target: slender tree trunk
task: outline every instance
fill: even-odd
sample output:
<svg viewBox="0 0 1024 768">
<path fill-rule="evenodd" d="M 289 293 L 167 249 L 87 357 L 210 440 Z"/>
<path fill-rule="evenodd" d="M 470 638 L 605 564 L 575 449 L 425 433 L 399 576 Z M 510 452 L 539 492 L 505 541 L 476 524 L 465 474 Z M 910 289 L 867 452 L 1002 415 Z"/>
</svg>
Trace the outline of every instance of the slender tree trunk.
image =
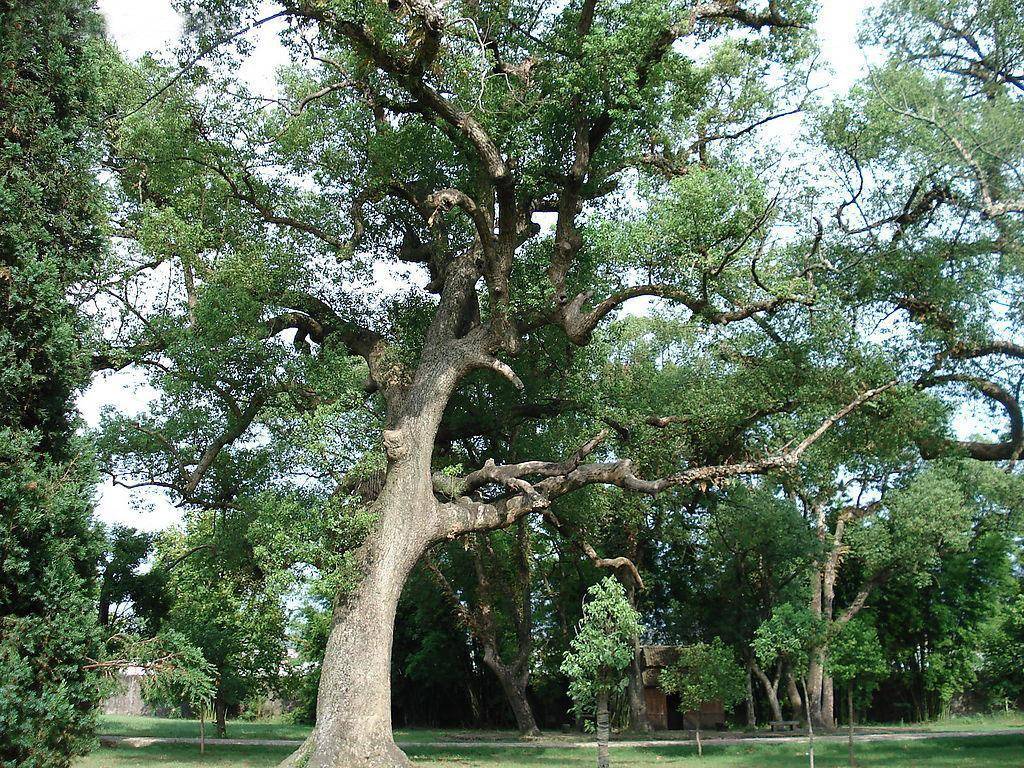
<svg viewBox="0 0 1024 768">
<path fill-rule="evenodd" d="M 804 684 L 805 704 L 810 717 L 817 722 L 820 717 L 823 669 L 823 649 L 819 647 L 814 649 L 811 655 Z M 816 562 L 811 578 L 809 608 L 813 616 L 820 620 L 822 616 L 822 566 L 821 562 Z M 825 506 L 819 502 L 814 504 L 814 508 L 817 518 L 817 533 L 820 541 L 824 544 L 826 535 L 825 520 Z"/>
<path fill-rule="evenodd" d="M 506 666 L 494 658 L 492 653 L 488 652 L 484 656 L 484 660 L 488 667 L 494 672 L 500 683 L 506 699 L 513 712 L 519 732 L 524 735 L 533 736 L 541 735 L 528 699 L 527 694 L 528 675 L 518 676 Z"/>
<path fill-rule="evenodd" d="M 598 754 L 597 759 L 598 768 L 609 768 L 610 764 L 609 757 L 609 742 L 610 734 L 609 711 L 609 695 L 607 690 L 602 690 L 597 695 L 596 727 L 597 745 Z"/>
<path fill-rule="evenodd" d="M 200 707 L 200 737 L 199 742 L 200 750 L 200 754 L 205 754 L 205 705 Z"/>
<path fill-rule="evenodd" d="M 814 735 L 813 724 L 809 706 L 810 697 L 806 695 L 807 689 L 806 678 L 803 683 L 805 698 L 807 705 L 807 718 L 809 755 L 809 768 L 815 768 L 814 743 Z"/>
<path fill-rule="evenodd" d="M 756 712 L 753 692 L 752 673 L 750 666 L 748 664 L 746 679 L 746 723 L 748 728 L 755 728 L 757 724 L 756 719 Z"/>
<path fill-rule="evenodd" d="M 853 684 L 851 680 L 847 687 L 848 721 L 848 741 L 849 763 L 852 768 L 856 765 L 854 753 L 854 718 L 853 695 Z"/>
<path fill-rule="evenodd" d="M 466 687 L 467 691 L 467 695 L 474 724 L 480 723 L 483 716 L 479 697 L 474 680 L 471 678 Z"/>
<path fill-rule="evenodd" d="M 697 723 L 695 731 L 697 748 L 698 750 L 698 756 L 702 758 L 703 756 L 700 722 L 700 714 L 699 710 L 697 714 L 698 716 Z"/>
<path fill-rule="evenodd" d="M 751 669 L 760 682 L 764 691 L 770 707 L 772 720 L 779 721 L 783 719 L 781 705 L 778 696 L 777 683 L 773 684 L 772 682 L 758 664 L 752 662 Z"/>
</svg>

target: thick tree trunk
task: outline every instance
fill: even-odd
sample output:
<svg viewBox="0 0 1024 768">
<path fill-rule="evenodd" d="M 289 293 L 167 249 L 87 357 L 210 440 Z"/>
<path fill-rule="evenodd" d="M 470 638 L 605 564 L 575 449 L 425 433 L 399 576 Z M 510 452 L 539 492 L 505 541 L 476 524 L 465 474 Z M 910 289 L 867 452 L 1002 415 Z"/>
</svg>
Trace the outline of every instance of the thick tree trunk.
<svg viewBox="0 0 1024 768">
<path fill-rule="evenodd" d="M 397 481 L 386 487 L 375 505 L 379 520 L 356 555 L 362 577 L 335 605 L 318 694 L 316 726 L 307 741 L 282 765 L 309 768 L 406 768 L 412 764 L 394 742 L 392 733 L 390 668 L 395 615 L 405 579 L 433 537 L 431 522 L 422 490 Z"/>
<path fill-rule="evenodd" d="M 214 709 L 216 721 L 216 733 L 218 738 L 226 738 L 227 734 L 226 729 L 226 717 L 227 705 L 220 697 L 214 699 Z"/>
<path fill-rule="evenodd" d="M 821 713 L 823 670 L 823 649 L 819 648 L 813 651 L 808 668 L 806 690 L 807 699 L 806 708 L 815 724 L 819 724 L 821 719 Z"/>
<path fill-rule="evenodd" d="M 792 714 L 792 719 L 797 720 L 804 718 L 804 703 L 799 690 L 794 676 L 791 670 L 787 669 L 784 673 L 786 682 L 788 703 Z"/>
<path fill-rule="evenodd" d="M 537 724 L 527 697 L 528 675 L 518 676 L 509 668 L 494 658 L 491 653 L 485 653 L 484 660 L 488 667 L 494 672 L 500 683 L 506 699 L 513 712 L 519 732 L 524 735 L 533 736 L 540 736 L 540 730 Z"/>
<path fill-rule="evenodd" d="M 642 650 L 638 641 L 635 650 L 632 663 L 628 671 L 628 693 L 630 716 L 630 728 L 635 731 L 642 732 L 648 732 L 652 730 L 647 717 L 646 705 L 642 675 Z"/>
<path fill-rule="evenodd" d="M 833 678 L 829 674 L 823 675 L 821 705 L 821 725 L 826 729 L 831 730 L 836 728 L 837 723 L 837 719 L 835 707 L 835 695 Z"/>
<path fill-rule="evenodd" d="M 809 667 L 807 684 L 808 708 L 816 726 L 824 730 L 831 730 L 835 728 L 832 680 L 825 672 L 826 656 L 827 651 L 826 647 L 820 647 L 813 653 Z"/>
<path fill-rule="evenodd" d="M 634 652 L 632 662 L 627 670 L 627 694 L 629 709 L 629 728 L 634 731 L 645 733 L 652 731 L 647 715 L 643 678 L 643 652 L 639 637 L 634 641 Z M 631 576 L 627 577 L 619 571 L 616 576 L 626 590 L 630 605 L 635 609 L 637 600 L 637 586 Z M 631 534 L 630 539 L 632 546 L 629 555 L 635 565 L 640 565 L 640 560 L 636 537 Z"/>
<path fill-rule="evenodd" d="M 609 768 L 609 744 L 610 732 L 609 709 L 609 695 L 606 689 L 597 694 L 596 730 L 598 753 L 597 764 L 599 768 Z"/>
</svg>

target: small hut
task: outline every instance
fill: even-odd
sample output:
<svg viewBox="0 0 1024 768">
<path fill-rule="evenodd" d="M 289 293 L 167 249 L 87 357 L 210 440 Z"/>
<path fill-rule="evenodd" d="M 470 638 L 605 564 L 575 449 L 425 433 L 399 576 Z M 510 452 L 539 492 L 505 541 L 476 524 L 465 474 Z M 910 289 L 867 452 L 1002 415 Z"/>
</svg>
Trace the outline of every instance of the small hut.
<svg viewBox="0 0 1024 768">
<path fill-rule="evenodd" d="M 666 695 L 659 686 L 660 671 L 676 662 L 679 654 L 679 646 L 652 645 L 642 647 L 642 658 L 643 662 L 642 677 L 648 722 L 653 730 L 683 730 L 695 728 L 699 724 L 701 729 L 717 729 L 725 726 L 725 712 L 721 701 L 715 700 L 702 703 L 699 709 L 680 714 L 678 707 L 678 697 L 674 695 Z"/>
</svg>

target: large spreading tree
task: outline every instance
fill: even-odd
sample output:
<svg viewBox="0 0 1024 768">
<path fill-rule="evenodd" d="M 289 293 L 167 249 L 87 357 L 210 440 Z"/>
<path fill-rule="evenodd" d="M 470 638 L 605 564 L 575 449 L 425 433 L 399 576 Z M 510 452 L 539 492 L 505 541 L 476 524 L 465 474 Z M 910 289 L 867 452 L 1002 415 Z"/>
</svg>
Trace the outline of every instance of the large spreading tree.
<svg viewBox="0 0 1024 768">
<path fill-rule="evenodd" d="M 99 369 L 141 365 L 160 395 L 143 418 L 108 417 L 105 443 L 115 481 L 168 487 L 180 503 L 212 516 L 260 508 L 272 533 L 267 546 L 285 569 L 317 568 L 332 591 L 333 617 L 320 679 L 316 729 L 290 762 L 310 766 L 408 766 L 392 738 L 389 676 L 392 628 L 404 580 L 427 549 L 445 539 L 509 527 L 530 515 L 544 515 L 576 539 L 562 505 L 615 506 L 627 493 L 662 494 L 681 503 L 743 476 L 791 473 L 819 440 L 869 400 L 892 396 L 897 403 L 959 380 L 940 365 L 978 359 L 956 334 L 926 336 L 942 355 L 924 379 L 904 344 L 878 344 L 863 317 L 894 303 L 917 321 L 940 316 L 874 260 L 934 264 L 899 228 L 925 224 L 937 205 L 967 198 L 929 186 L 910 190 L 905 212 L 855 232 L 847 206 L 825 227 L 806 216 L 813 188 L 762 143 L 762 127 L 801 108 L 813 59 L 811 3 L 802 0 L 677 2 L 432 3 L 427 0 L 288 0 L 266 18 L 264 3 L 202 0 L 186 4 L 185 72 L 167 71 L 148 59 L 131 68 L 111 61 L 120 111 L 110 119 L 108 166 L 120 246 L 100 284 L 111 333 L 94 362 Z M 662 343 L 654 374 L 619 401 L 606 371 L 629 372 L 628 355 L 608 339 L 605 321 L 635 299 L 652 302 L 663 322 L 633 341 Z M 231 49 L 246 28 L 280 23 L 293 62 L 280 73 L 280 98 L 251 93 L 236 80 Z M 968 207 L 972 216 L 1012 217 L 1017 210 L 981 168 Z M 930 455 L 964 448 L 945 439 L 942 408 L 923 408 L 918 443 Z M 830 145 L 841 148 L 856 132 L 840 114 L 828 123 Z M 629 563 L 580 542 L 596 564 L 637 576 Z M 673 439 L 652 452 L 639 436 L 667 430 Z M 944 274 L 919 267 L 920 277 L 941 288 Z M 989 398 L 993 389 L 965 382 Z"/>
</svg>

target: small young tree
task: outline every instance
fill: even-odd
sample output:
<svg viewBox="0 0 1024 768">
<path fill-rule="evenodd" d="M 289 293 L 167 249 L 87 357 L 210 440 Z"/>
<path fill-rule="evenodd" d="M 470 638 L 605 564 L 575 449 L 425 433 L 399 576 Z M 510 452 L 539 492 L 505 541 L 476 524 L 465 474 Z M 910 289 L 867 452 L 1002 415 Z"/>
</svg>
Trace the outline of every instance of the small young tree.
<svg viewBox="0 0 1024 768">
<path fill-rule="evenodd" d="M 561 671 L 570 678 L 569 694 L 574 703 L 574 709 L 582 715 L 595 712 L 598 749 L 598 768 L 607 768 L 609 764 L 608 748 L 609 736 L 609 697 L 612 691 L 623 687 L 626 683 L 626 671 L 633 659 L 635 638 L 641 633 L 640 616 L 628 601 L 624 588 L 614 577 L 610 576 L 590 587 L 577 634 L 564 658 Z"/>
<path fill-rule="evenodd" d="M 830 675 L 845 685 L 847 690 L 849 762 L 851 766 L 855 765 L 853 741 L 854 715 L 854 688 L 857 683 L 863 684 L 885 674 L 888 670 L 875 627 L 868 621 L 858 617 L 840 625 L 838 631 L 831 640 L 827 668 Z"/>
<path fill-rule="evenodd" d="M 147 702 L 161 704 L 186 702 L 192 709 L 205 714 L 212 703 L 216 688 L 215 681 L 218 671 L 206 659 L 200 649 L 180 633 L 173 630 L 166 630 L 148 638 L 134 633 L 119 633 L 107 639 L 103 660 L 89 660 L 85 668 L 103 674 L 103 682 L 100 689 L 104 697 L 120 692 L 123 685 L 119 672 L 129 668 L 141 668 L 145 673 L 143 677 L 143 696 Z M 201 723 L 200 734 L 200 752 L 205 752 L 205 727 Z"/>
<path fill-rule="evenodd" d="M 813 729 L 806 680 L 811 658 L 815 648 L 821 645 L 825 631 L 825 624 L 806 607 L 786 603 L 776 608 L 771 617 L 761 624 L 755 633 L 754 650 L 759 661 L 764 667 L 780 660 L 802 683 L 808 731 L 809 759 L 810 768 L 814 768 L 814 750 Z"/>
<path fill-rule="evenodd" d="M 258 565 L 245 568 L 235 560 L 247 557 L 250 545 L 245 539 L 232 533 L 231 525 L 240 525 L 238 520 L 221 519 L 217 534 L 201 520 L 185 532 L 170 531 L 164 535 L 159 548 L 162 566 L 171 572 L 169 584 L 173 597 L 170 608 L 162 623 L 162 629 L 175 631 L 198 649 L 214 669 L 215 686 L 211 702 L 217 737 L 227 737 L 227 712 L 253 695 L 265 692 L 276 684 L 284 656 L 285 615 L 281 597 L 275 586 L 267 581 Z M 199 712 L 205 719 L 205 709 Z"/>
<path fill-rule="evenodd" d="M 698 755 L 703 756 L 700 728 L 700 708 L 703 702 L 719 699 L 725 707 L 730 707 L 746 696 L 746 672 L 736 661 L 733 652 L 717 637 L 710 644 L 700 643 L 682 648 L 676 662 L 660 673 L 659 684 L 664 692 L 679 695 L 679 711 L 684 714 L 688 711 L 696 710 L 696 736 Z"/>
</svg>

